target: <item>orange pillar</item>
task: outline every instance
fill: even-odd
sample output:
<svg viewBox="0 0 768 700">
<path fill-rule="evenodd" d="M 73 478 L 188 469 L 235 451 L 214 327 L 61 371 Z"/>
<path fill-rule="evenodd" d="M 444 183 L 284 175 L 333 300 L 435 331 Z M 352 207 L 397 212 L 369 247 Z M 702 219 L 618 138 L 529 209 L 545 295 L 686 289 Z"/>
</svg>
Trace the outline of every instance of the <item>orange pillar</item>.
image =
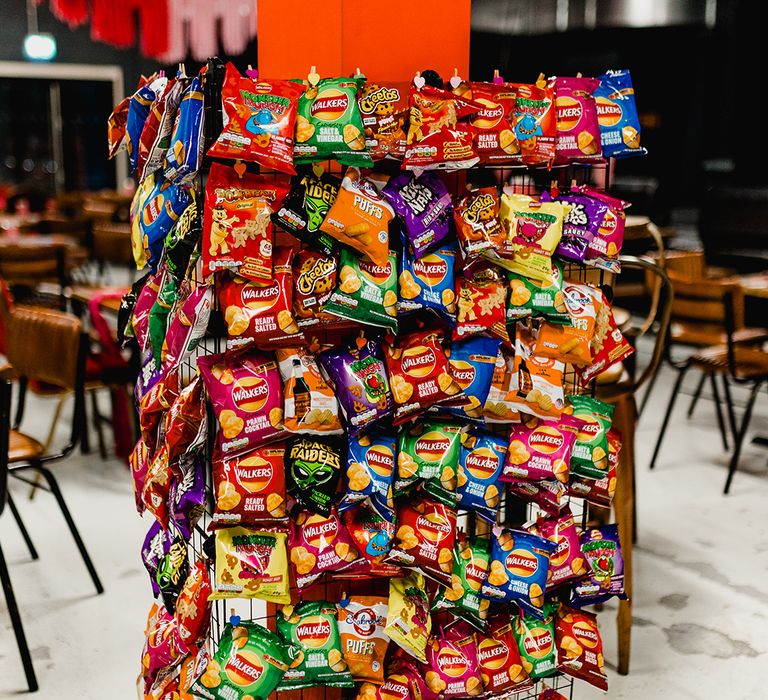
<svg viewBox="0 0 768 700">
<path fill-rule="evenodd" d="M 261 76 L 273 78 L 305 77 L 311 65 L 315 65 L 322 78 L 353 74 L 358 66 L 372 80 L 407 81 L 419 70 L 434 68 L 447 80 L 456 67 L 462 77 L 469 77 L 470 0 L 423 0 L 403 6 L 391 7 L 359 0 L 258 0 L 258 66 Z"/>
</svg>

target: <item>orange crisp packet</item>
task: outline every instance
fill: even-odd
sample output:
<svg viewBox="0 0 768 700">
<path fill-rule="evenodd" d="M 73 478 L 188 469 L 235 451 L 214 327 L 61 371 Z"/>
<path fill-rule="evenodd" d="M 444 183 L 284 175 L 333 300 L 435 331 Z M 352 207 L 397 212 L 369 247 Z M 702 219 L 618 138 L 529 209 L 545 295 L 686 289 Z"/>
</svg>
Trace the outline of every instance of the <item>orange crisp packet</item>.
<svg viewBox="0 0 768 700">
<path fill-rule="evenodd" d="M 390 638 L 384 633 L 388 609 L 388 598 L 378 596 L 359 596 L 355 595 L 341 600 L 338 605 L 338 624 L 343 656 L 353 677 L 356 682 L 369 682 L 381 686 L 384 682 L 384 662 Z"/>
<path fill-rule="evenodd" d="M 516 397 L 513 404 L 520 412 L 543 418 L 560 417 L 565 403 L 563 385 L 564 362 L 559 360 L 538 355 L 534 352 L 535 338 L 533 330 L 518 322 L 515 343 L 515 352 L 513 370 L 511 377 L 510 388 Z"/>
<path fill-rule="evenodd" d="M 347 170 L 337 197 L 327 214 L 321 226 L 320 230 L 362 253 L 377 265 L 384 266 L 388 263 L 389 247 L 388 225 L 394 216 L 393 208 L 380 196 L 373 182 L 363 176 L 358 168 L 351 167 Z"/>
</svg>

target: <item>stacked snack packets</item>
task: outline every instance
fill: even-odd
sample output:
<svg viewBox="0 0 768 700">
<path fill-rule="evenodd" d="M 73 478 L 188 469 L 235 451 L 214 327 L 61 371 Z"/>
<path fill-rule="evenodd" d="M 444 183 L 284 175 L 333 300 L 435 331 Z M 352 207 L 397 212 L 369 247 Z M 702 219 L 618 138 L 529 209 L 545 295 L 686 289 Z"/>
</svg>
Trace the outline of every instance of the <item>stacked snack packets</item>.
<svg viewBox="0 0 768 700">
<path fill-rule="evenodd" d="M 150 269 L 123 300 L 119 332 L 142 359 L 135 390 L 141 436 L 129 459 L 137 510 L 153 520 L 140 551 L 153 595 L 141 660 L 140 697 L 247 700 L 320 686 L 357 691 L 358 699 L 507 697 L 561 673 L 606 690 L 605 659 L 596 618 L 583 607 L 626 596 L 621 536 L 616 525 L 595 525 L 580 515 L 588 505 L 610 509 L 619 470 L 621 435 L 612 427 L 613 407 L 588 392 L 595 377 L 634 352 L 613 320 L 608 296 L 588 268 L 617 273 L 628 204 L 590 183 L 557 178 L 548 190 L 489 185 L 458 191 L 452 171 L 471 168 L 589 166 L 644 152 L 631 77 L 624 69 L 594 77 L 558 77 L 528 83 L 464 81 L 455 75 L 446 87 L 417 76 L 411 84 L 368 80 L 362 75 L 282 80 L 212 64 L 195 77 L 152 75 L 116 108 L 109 121 L 110 156 L 125 146 L 140 181 L 131 207 L 131 242 L 137 267 Z M 233 616 L 208 645 L 212 600 L 260 600 L 280 607 L 269 625 Z M 221 73 L 221 130 L 206 125 L 214 68 Z"/>
</svg>

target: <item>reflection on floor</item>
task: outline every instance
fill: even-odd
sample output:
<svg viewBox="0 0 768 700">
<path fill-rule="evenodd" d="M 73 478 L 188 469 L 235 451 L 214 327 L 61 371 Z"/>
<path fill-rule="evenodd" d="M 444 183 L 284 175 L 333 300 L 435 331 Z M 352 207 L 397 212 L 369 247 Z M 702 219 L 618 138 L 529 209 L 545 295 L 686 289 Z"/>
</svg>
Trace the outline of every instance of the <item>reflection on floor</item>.
<svg viewBox="0 0 768 700">
<path fill-rule="evenodd" d="M 609 697 L 645 700 L 652 698 L 726 698 L 730 700 L 764 697 L 765 654 L 768 650 L 768 590 L 764 584 L 768 565 L 768 450 L 748 445 L 729 497 L 721 496 L 728 456 L 722 452 L 711 402 L 701 401 L 693 420 L 685 421 L 685 402 L 681 400 L 656 469 L 652 474 L 646 468 L 672 379 L 664 375 L 642 420 L 638 434 L 639 541 L 637 551 L 631 676 L 621 677 L 611 672 Z M 145 616 L 150 604 L 150 592 L 138 553 L 148 524 L 134 513 L 128 472 L 118 461 L 79 456 L 53 466 L 106 587 L 105 595 L 97 597 L 61 518 L 48 494 L 39 493 L 32 502 L 27 499 L 28 488 L 14 483 L 13 492 L 42 558 L 32 562 L 9 515 L 0 520 L 0 537 L 9 563 L 40 682 L 40 699 L 93 700 L 134 698 Z M 0 697 L 15 697 L 24 687 L 24 678 L 4 604 L 0 600 Z M 610 604 L 600 616 L 608 661 L 616 661 L 614 611 Z M 43 401 L 29 412 L 29 430 L 44 436 L 52 406 Z M 758 401 L 751 432 L 768 435 L 768 403 L 763 395 Z M 606 696 L 579 683 L 573 698 L 584 700 Z"/>
</svg>

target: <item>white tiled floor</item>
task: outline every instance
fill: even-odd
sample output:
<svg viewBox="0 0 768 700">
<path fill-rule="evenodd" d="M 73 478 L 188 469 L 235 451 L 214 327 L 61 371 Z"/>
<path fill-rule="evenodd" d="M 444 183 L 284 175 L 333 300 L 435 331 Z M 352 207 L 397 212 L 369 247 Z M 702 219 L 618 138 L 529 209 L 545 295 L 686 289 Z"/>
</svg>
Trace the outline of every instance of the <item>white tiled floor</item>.
<svg viewBox="0 0 768 700">
<path fill-rule="evenodd" d="M 764 698 L 768 645 L 768 589 L 765 584 L 768 569 L 768 449 L 747 445 L 730 497 L 721 496 L 727 456 L 722 452 L 711 402 L 702 400 L 693 421 L 684 420 L 685 401 L 681 401 L 656 470 L 649 473 L 647 465 L 672 377 L 664 374 L 637 432 L 639 532 L 636 567 L 632 669 L 628 678 L 610 674 L 610 698 L 728 699 Z M 133 699 L 144 620 L 150 601 L 149 587 L 138 555 L 147 525 L 134 513 L 128 473 L 120 463 L 78 455 L 54 467 L 105 585 L 107 593 L 97 597 L 57 509 L 46 493 L 29 502 L 26 487 L 14 484 L 13 492 L 42 558 L 31 562 L 9 513 L 0 520 L 0 536 L 9 563 L 40 682 L 40 699 Z M 25 688 L 24 679 L 4 604 L 0 599 L 0 697 L 15 697 Z M 609 606 L 600 616 L 608 661 L 615 660 L 614 611 Z M 29 412 L 31 429 L 43 435 L 52 406 L 43 402 Z M 758 401 L 752 432 L 768 435 L 768 402 L 764 393 Z M 605 696 L 580 684 L 573 696 L 578 700 Z"/>
</svg>

